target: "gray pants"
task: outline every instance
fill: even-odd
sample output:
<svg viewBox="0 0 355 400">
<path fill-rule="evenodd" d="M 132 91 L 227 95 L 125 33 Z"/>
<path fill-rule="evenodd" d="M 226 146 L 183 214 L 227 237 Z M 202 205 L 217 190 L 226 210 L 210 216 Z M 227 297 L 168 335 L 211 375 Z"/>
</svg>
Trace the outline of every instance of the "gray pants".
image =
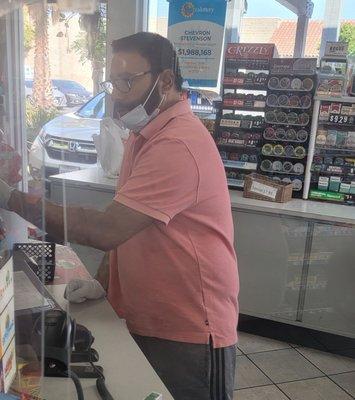
<svg viewBox="0 0 355 400">
<path fill-rule="evenodd" d="M 210 345 L 184 343 L 148 337 L 140 336 L 132 334 L 136 342 L 160 378 L 172 395 L 175 400 L 232 400 L 234 387 L 236 360 L 236 346 L 215 349 Z"/>
</svg>

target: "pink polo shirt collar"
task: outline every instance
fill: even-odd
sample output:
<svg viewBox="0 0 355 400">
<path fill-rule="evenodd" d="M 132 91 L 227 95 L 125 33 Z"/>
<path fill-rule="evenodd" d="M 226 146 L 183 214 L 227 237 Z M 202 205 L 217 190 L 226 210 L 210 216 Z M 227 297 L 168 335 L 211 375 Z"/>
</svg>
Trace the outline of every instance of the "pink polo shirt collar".
<svg viewBox="0 0 355 400">
<path fill-rule="evenodd" d="M 140 131 L 139 134 L 143 136 L 147 140 L 151 138 L 156 134 L 166 125 L 167 125 L 170 120 L 181 115 L 191 112 L 190 104 L 188 100 L 180 100 L 175 104 L 162 112 Z"/>
</svg>

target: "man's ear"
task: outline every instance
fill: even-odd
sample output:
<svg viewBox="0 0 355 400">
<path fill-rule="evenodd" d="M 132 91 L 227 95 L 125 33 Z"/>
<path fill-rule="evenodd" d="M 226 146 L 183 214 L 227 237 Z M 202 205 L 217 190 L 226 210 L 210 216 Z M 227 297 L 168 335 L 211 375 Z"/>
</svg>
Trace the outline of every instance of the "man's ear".
<svg viewBox="0 0 355 400">
<path fill-rule="evenodd" d="M 164 93 L 166 93 L 170 91 L 174 86 L 175 81 L 175 77 L 173 73 L 170 69 L 165 69 L 161 74 L 161 80 L 163 83 L 162 89 Z"/>
</svg>

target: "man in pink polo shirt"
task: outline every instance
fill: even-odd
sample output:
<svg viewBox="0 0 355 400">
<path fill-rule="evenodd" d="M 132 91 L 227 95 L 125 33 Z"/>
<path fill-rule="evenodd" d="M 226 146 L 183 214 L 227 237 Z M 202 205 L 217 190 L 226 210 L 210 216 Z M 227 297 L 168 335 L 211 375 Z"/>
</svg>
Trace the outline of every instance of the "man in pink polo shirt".
<svg viewBox="0 0 355 400">
<path fill-rule="evenodd" d="M 139 33 L 114 42 L 110 80 L 102 84 L 105 91 L 111 95 L 115 105 L 115 117 L 131 132 L 126 147 L 116 195 L 112 203 L 104 212 L 72 207 L 67 208 L 69 240 L 110 251 L 109 266 L 102 264 L 96 280 L 88 281 L 75 280 L 68 285 L 66 292 L 68 300 L 78 302 L 106 295 L 105 277 L 109 277 L 107 297 L 119 316 L 126 319 L 128 328 L 135 340 L 176 400 L 231 400 L 233 396 L 236 355 L 238 305 L 237 298 L 239 288 L 230 200 L 223 165 L 213 140 L 201 122 L 191 111 L 189 103 L 181 98 L 181 78 L 176 54 L 169 40 L 153 33 Z M 59 237 L 64 225 L 60 207 L 47 202 L 46 211 L 47 231 Z M 21 213 L 19 204 L 25 200 L 24 195 L 14 190 L 9 197 L 8 208 Z M 28 208 L 31 215 L 38 206 L 34 201 Z"/>
</svg>

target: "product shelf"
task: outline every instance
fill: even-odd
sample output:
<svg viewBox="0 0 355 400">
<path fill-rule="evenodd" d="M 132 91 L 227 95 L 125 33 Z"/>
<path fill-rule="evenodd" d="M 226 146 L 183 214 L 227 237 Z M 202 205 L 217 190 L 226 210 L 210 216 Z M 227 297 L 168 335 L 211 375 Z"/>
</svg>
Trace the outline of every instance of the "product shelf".
<svg viewBox="0 0 355 400">
<path fill-rule="evenodd" d="M 323 102 L 333 102 L 350 103 L 354 104 L 355 102 L 355 97 L 345 96 L 340 97 L 332 96 L 331 97 L 327 96 L 316 95 L 313 100 L 317 100 Z"/>
<path fill-rule="evenodd" d="M 307 154 L 302 157 L 290 156 L 283 155 L 267 154 L 261 154 L 265 157 L 279 158 L 286 159 L 300 160 L 300 161 L 304 160 L 307 156 Z"/>
<path fill-rule="evenodd" d="M 242 180 L 236 179 L 228 178 L 227 179 L 228 186 L 239 188 L 243 188 L 244 186 L 244 180 Z"/>
<path fill-rule="evenodd" d="M 246 170 L 255 171 L 257 168 L 257 163 L 252 163 L 239 161 L 235 161 L 223 160 L 223 163 L 225 167 L 229 168 L 242 169 Z"/>
<path fill-rule="evenodd" d="M 354 118 L 343 111 L 343 107 L 348 103 L 355 104 L 355 98 L 348 97 L 322 96 L 316 95 L 315 99 L 310 137 L 309 154 L 306 169 L 305 185 L 303 195 L 304 199 L 331 201 L 346 205 L 354 205 L 355 196 L 353 192 L 353 185 L 355 174 L 355 166 L 350 165 L 334 164 L 327 164 L 324 158 L 314 162 L 314 156 L 332 158 L 337 157 L 344 160 L 344 164 L 346 164 L 346 158 L 355 158 L 355 148 L 351 148 L 318 144 L 316 143 L 319 127 L 327 126 L 332 127 L 335 132 L 341 132 L 342 135 L 348 135 L 349 128 L 355 129 Z M 325 110 L 330 103 L 345 103 L 339 110 L 339 114 L 331 113 L 331 106 L 328 112 L 328 117 L 332 115 L 346 116 L 351 118 L 351 122 L 346 124 L 327 120 L 321 120 L 320 118 L 324 119 Z M 331 177 L 337 177 L 340 181 L 340 186 L 339 191 L 335 192 L 330 191 L 332 182 L 337 182 Z M 340 170 L 324 170 L 328 166 L 338 167 Z M 327 184 L 326 176 L 328 180 L 328 190 L 318 190 Z M 341 184 L 351 184 L 350 189 L 342 188 Z M 329 129 L 324 132 L 328 140 L 328 133 L 332 130 Z M 349 136 L 344 136 L 344 141 L 348 140 Z M 324 176 L 323 183 L 320 179 Z M 326 103 L 323 107 L 322 103 Z"/>
</svg>

